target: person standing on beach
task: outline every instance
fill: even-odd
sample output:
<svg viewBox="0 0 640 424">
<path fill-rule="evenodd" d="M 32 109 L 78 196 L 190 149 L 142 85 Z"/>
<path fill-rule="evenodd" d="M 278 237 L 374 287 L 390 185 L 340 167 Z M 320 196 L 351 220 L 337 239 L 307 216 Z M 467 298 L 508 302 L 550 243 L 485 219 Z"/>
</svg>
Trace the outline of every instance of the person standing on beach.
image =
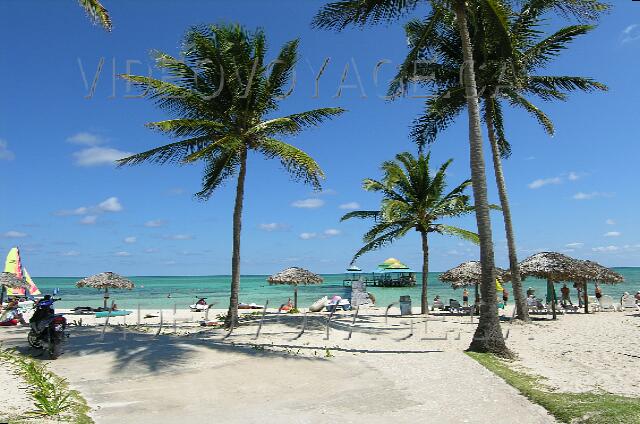
<svg viewBox="0 0 640 424">
<path fill-rule="evenodd" d="M 535 292 L 534 288 L 530 287 L 529 287 L 526 293 L 527 297 L 533 297 L 535 293 Z"/>
<path fill-rule="evenodd" d="M 574 283 L 574 286 L 572 287 L 576 288 L 577 292 L 578 300 L 578 304 L 579 308 L 582 308 L 583 306 L 583 291 L 582 284 L 580 283 Z"/>
<path fill-rule="evenodd" d="M 638 292 L 635 294 L 636 303 L 639 304 L 640 304 L 640 291 L 636 291 Z"/>
<path fill-rule="evenodd" d="M 503 288 L 502 296 L 504 305 L 506 306 L 509 298 L 509 293 L 507 289 L 505 288 Z"/>
<path fill-rule="evenodd" d="M 570 298 L 570 290 L 565 283 L 563 286 L 561 289 L 561 296 L 562 294 L 561 305 L 563 306 L 567 306 L 567 302 L 568 303 L 573 306 L 572 302 Z"/>
<path fill-rule="evenodd" d="M 595 296 L 599 302 L 600 298 L 601 300 L 602 295 L 602 291 L 599 285 L 597 283 L 595 286 Z"/>
<path fill-rule="evenodd" d="M 468 307 L 469 305 L 469 293 L 467 289 L 468 288 L 464 288 L 463 293 L 463 306 Z"/>
</svg>

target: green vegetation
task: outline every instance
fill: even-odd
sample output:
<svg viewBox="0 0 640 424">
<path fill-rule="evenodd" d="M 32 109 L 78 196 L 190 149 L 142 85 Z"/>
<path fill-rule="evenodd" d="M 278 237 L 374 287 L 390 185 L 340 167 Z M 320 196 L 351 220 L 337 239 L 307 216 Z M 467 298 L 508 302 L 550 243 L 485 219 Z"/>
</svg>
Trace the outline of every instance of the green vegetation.
<svg viewBox="0 0 640 424">
<path fill-rule="evenodd" d="M 428 234 L 433 233 L 455 236 L 478 244 L 478 235 L 473 232 L 439 222 L 444 219 L 457 217 L 473 212 L 475 208 L 470 205 L 470 197 L 464 192 L 471 184 L 470 179 L 447 191 L 446 172 L 452 160 L 445 162 L 434 174 L 430 168 L 430 154 L 425 155 L 421 153 L 416 157 L 407 152 L 396 155 L 395 161 L 387 161 L 382 164 L 383 177 L 380 181 L 369 179 L 363 180 L 363 188 L 368 191 L 377 192 L 383 195 L 380 210 L 349 212 L 342 217 L 342 221 L 353 218 L 371 219 L 376 223 L 363 237 L 364 245 L 354 256 L 352 262 L 365 253 L 387 246 L 410 232 L 416 231 L 421 235 L 423 257 L 421 307 L 421 314 L 428 314 L 427 295 L 429 254 L 428 243 Z"/>
<path fill-rule="evenodd" d="M 631 424 L 640 422 L 640 399 L 621 396 L 603 392 L 571 393 L 556 392 L 540 383 L 542 379 L 513 369 L 504 361 L 491 354 L 467 352 L 469 356 L 504 380 L 533 402 L 539 404 L 547 410 L 559 421 L 564 423 L 605 424 Z"/>
<path fill-rule="evenodd" d="M 87 415 L 90 409 L 78 391 L 70 390 L 67 381 L 48 370 L 45 364 L 33 360 L 22 356 L 14 351 L 0 348 L 0 360 L 15 366 L 19 375 L 24 379 L 29 386 L 28 390 L 33 399 L 35 409 L 29 412 L 30 416 L 55 418 L 59 421 L 81 424 L 90 424 L 94 421 Z"/>
<path fill-rule="evenodd" d="M 285 42 L 276 59 L 270 63 L 266 60 L 267 50 L 266 34 L 260 29 L 252 32 L 239 25 L 209 25 L 190 28 L 184 39 L 181 59 L 162 52 L 155 52 L 156 66 L 172 78 L 155 79 L 147 76 L 120 75 L 142 90 L 144 95 L 175 118 L 147 124 L 149 128 L 162 132 L 177 141 L 119 160 L 120 166 L 149 162 L 158 164 L 203 162 L 205 166 L 201 190 L 196 196 L 207 201 L 221 185 L 237 176 L 233 221 L 231 285 L 229 309 L 224 322 L 227 327 L 238 326 L 238 299 L 240 287 L 240 242 L 245 183 L 249 153 L 254 152 L 267 159 L 276 159 L 293 178 L 320 190 L 324 173 L 314 159 L 300 149 L 281 140 L 282 136 L 294 138 L 306 129 L 316 127 L 325 121 L 341 114 L 345 111 L 337 107 L 316 109 L 279 117 L 273 116 L 278 109 L 280 101 L 291 94 L 290 84 L 298 58 L 298 39 Z"/>
</svg>

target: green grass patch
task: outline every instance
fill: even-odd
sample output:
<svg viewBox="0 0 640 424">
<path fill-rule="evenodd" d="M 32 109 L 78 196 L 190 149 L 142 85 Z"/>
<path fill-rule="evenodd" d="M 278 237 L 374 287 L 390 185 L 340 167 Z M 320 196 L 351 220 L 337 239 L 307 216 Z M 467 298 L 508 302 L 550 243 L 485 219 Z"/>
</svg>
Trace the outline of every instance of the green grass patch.
<svg viewBox="0 0 640 424">
<path fill-rule="evenodd" d="M 640 424 L 640 399 L 611 394 L 604 392 L 570 393 L 555 391 L 545 386 L 542 382 L 542 378 L 534 376 L 515 370 L 509 366 L 507 361 L 498 358 L 490 354 L 482 353 L 466 352 L 469 356 L 504 380 L 533 402 L 542 406 L 560 422 L 575 424 Z"/>
<path fill-rule="evenodd" d="M 67 381 L 48 370 L 45 364 L 23 356 L 14 351 L 0 348 L 0 360 L 12 365 L 29 386 L 28 391 L 32 398 L 34 409 L 27 414 L 31 417 L 46 417 L 62 422 L 69 422 L 77 424 L 92 424 L 93 420 L 87 415 L 90 410 L 85 399 L 76 391 L 70 389 Z M 29 417 L 23 417 L 24 421 L 19 419 L 15 422 L 30 422 Z"/>
</svg>

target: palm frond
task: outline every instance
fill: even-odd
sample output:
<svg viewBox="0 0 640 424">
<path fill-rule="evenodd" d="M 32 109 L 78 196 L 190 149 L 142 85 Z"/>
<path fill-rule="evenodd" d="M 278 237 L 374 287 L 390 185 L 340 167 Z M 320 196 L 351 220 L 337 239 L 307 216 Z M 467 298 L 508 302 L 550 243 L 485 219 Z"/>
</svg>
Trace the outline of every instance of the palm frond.
<svg viewBox="0 0 640 424">
<path fill-rule="evenodd" d="M 340 221 L 344 221 L 355 218 L 360 219 L 368 219 L 372 218 L 377 221 L 381 215 L 381 211 L 352 211 L 345 214 L 341 217 Z"/>
<path fill-rule="evenodd" d="M 316 189 L 320 189 L 321 185 L 320 180 L 325 177 L 323 172 L 317 163 L 305 152 L 293 146 L 278 140 L 271 138 L 267 138 L 260 143 L 259 150 L 268 158 L 278 158 L 287 172 L 295 179 L 311 185 Z"/>
<path fill-rule="evenodd" d="M 94 24 L 100 24 L 105 30 L 110 32 L 112 29 L 112 23 L 108 12 L 106 8 L 101 4 L 99 0 L 78 0 L 80 5 L 81 5 Z"/>
<path fill-rule="evenodd" d="M 212 140 L 208 137 L 197 137 L 190 139 L 181 141 L 162 146 L 137 154 L 121 159 L 117 161 L 118 166 L 137 165 L 147 162 L 159 164 L 182 162 L 188 155 L 198 151 L 208 145 Z"/>
<path fill-rule="evenodd" d="M 352 24 L 362 26 L 371 23 L 377 23 L 394 20 L 410 12 L 419 4 L 421 0 L 342 0 L 327 4 L 322 8 L 314 18 L 311 25 L 316 28 L 341 30 Z"/>
<path fill-rule="evenodd" d="M 476 233 L 458 227 L 447 225 L 441 224 L 437 224 L 434 229 L 441 234 L 450 235 L 460 238 L 464 240 L 469 241 L 475 244 L 479 244 L 479 237 Z"/>
</svg>

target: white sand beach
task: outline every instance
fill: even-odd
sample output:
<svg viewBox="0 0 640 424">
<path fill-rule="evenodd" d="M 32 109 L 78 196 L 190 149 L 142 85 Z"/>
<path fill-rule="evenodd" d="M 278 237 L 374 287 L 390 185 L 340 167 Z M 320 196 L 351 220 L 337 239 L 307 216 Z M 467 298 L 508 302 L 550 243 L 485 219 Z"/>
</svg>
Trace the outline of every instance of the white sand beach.
<svg viewBox="0 0 640 424">
<path fill-rule="evenodd" d="M 92 316 L 68 315 L 69 321 L 82 319 L 82 326 L 72 326 L 63 357 L 49 363 L 52 370 L 65 378 L 88 399 L 96 423 L 131 421 L 164 423 L 207 418 L 229 422 L 253 421 L 266 418 L 296 422 L 324 422 L 329 419 L 344 422 L 415 422 L 426 418 L 445 423 L 510 423 L 515 413 L 523 423 L 555 423 L 544 409 L 528 401 L 507 384 L 464 354 L 475 328 L 470 318 L 444 315 L 399 317 L 393 308 L 386 322 L 383 308 L 363 309 L 352 328 L 354 312 L 339 312 L 332 319 L 327 340 L 327 314 L 308 314 L 305 332 L 300 335 L 305 316 L 267 314 L 257 340 L 260 315 L 254 315 L 230 335 L 222 328 L 201 327 L 198 322 L 205 314 L 176 310 L 174 327 L 172 310 L 163 310 L 164 325 L 157 337 L 159 318 L 142 319 L 141 331 L 135 331 L 137 312 L 125 318 L 113 316 L 103 338 L 100 324 L 105 321 Z M 537 321 L 528 326 L 504 324 L 508 345 L 519 357 L 516 364 L 529 372 L 545 377 L 549 385 L 567 391 L 601 390 L 640 397 L 638 382 L 626 376 L 637 360 L 633 340 L 640 323 L 640 316 L 629 313 L 602 313 L 561 316 L 557 322 Z M 5 347 L 12 346 L 27 354 L 35 353 L 26 347 L 26 328 L 2 328 L 0 339 Z M 141 315 L 159 315 L 159 311 L 144 310 Z M 210 318 L 225 311 L 211 310 Z"/>
</svg>

